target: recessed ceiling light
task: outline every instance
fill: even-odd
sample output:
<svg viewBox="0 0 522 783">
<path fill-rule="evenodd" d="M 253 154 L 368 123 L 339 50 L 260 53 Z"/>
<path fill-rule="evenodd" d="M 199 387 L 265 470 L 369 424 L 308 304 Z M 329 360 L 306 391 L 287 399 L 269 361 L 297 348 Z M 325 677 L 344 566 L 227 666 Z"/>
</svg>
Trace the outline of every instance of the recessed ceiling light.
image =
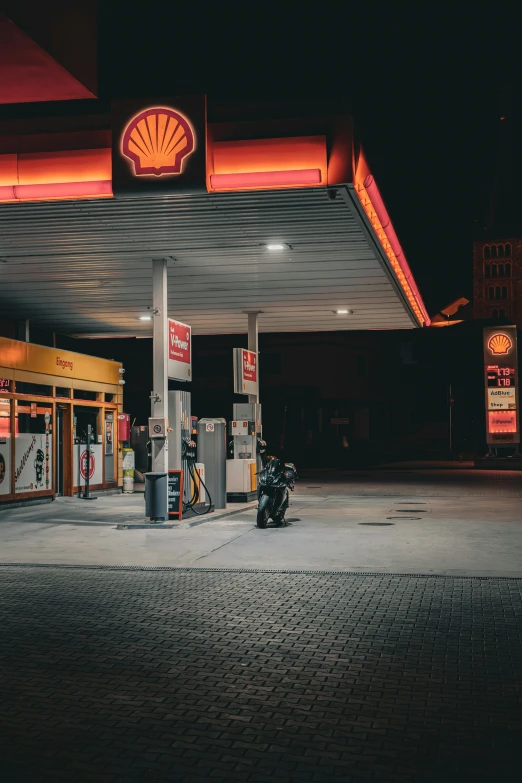
<svg viewBox="0 0 522 783">
<path fill-rule="evenodd" d="M 338 315 L 351 314 L 353 313 L 353 311 L 348 309 L 339 309 L 332 312 L 335 312 L 333 313 Z"/>
<path fill-rule="evenodd" d="M 266 247 L 269 251 L 280 251 L 284 250 L 288 247 L 286 244 L 280 243 L 274 243 L 272 244 L 267 244 Z"/>
<path fill-rule="evenodd" d="M 142 315 L 144 316 L 139 316 L 139 320 L 144 321 L 150 321 L 152 320 L 152 316 L 146 315 Z"/>
</svg>

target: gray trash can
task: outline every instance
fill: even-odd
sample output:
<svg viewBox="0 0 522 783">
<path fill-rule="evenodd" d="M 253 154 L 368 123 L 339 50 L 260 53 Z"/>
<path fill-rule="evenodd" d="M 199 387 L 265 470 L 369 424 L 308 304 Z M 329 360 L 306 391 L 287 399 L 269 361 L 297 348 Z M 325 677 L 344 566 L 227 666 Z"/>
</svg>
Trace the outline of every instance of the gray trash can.
<svg viewBox="0 0 522 783">
<path fill-rule="evenodd" d="M 144 474 L 145 476 L 145 496 L 146 516 L 155 521 L 163 521 L 168 520 L 168 472 L 148 472 Z"/>
</svg>

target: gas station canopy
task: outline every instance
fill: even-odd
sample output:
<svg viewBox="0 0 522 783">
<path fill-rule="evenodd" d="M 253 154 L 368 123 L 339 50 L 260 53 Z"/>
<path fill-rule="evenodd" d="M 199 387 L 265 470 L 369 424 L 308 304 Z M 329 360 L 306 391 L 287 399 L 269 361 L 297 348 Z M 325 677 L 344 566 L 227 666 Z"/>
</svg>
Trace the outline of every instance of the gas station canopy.
<svg viewBox="0 0 522 783">
<path fill-rule="evenodd" d="M 82 337 L 151 336 L 151 323 L 145 319 L 152 305 L 152 259 L 168 258 L 168 314 L 192 325 L 195 335 L 245 332 L 245 311 L 260 311 L 259 328 L 263 332 L 410 328 L 430 324 L 427 313 L 361 147 L 354 144 L 350 117 L 337 115 L 272 118 L 261 111 L 257 121 L 207 121 L 203 96 L 156 101 L 118 102 L 105 120 L 75 117 L 42 133 L 13 120 L 0 122 L 0 309 L 5 318 L 30 319 L 35 326 Z"/>
</svg>

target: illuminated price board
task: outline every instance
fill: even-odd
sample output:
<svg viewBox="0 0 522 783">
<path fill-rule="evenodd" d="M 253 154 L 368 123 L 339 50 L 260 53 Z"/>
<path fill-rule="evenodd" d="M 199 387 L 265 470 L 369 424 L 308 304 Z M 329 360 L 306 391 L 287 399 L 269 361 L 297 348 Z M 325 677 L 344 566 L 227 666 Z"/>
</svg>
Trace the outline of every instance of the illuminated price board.
<svg viewBox="0 0 522 783">
<path fill-rule="evenodd" d="M 520 443 L 518 391 L 517 329 L 513 326 L 499 328 L 490 327 L 484 328 L 484 372 L 487 444 L 500 446 Z"/>
</svg>

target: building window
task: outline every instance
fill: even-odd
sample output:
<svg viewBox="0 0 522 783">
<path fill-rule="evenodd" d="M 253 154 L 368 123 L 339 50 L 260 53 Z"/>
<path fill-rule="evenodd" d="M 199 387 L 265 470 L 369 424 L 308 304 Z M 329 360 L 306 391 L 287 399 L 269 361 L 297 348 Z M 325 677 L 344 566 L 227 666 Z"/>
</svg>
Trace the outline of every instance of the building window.
<svg viewBox="0 0 522 783">
<path fill-rule="evenodd" d="M 501 297 L 503 299 L 507 299 L 508 297 L 508 291 L 507 286 L 502 286 Z"/>
<path fill-rule="evenodd" d="M 492 312 L 492 317 L 496 319 L 497 318 L 499 317 L 499 313 L 497 309 L 493 309 Z"/>
<path fill-rule="evenodd" d="M 504 277 L 504 264 L 499 264 L 498 267 L 498 276 L 500 277 Z"/>
<path fill-rule="evenodd" d="M 490 264 L 485 264 L 485 278 L 490 278 L 491 274 L 491 269 Z"/>
<path fill-rule="evenodd" d="M 492 246 L 491 249 L 491 256 L 492 258 L 496 258 L 497 256 L 497 248 L 496 246 Z"/>
<path fill-rule="evenodd" d="M 74 399 L 96 401 L 97 397 L 96 396 L 96 392 L 78 389 L 73 389 L 73 395 Z"/>
<path fill-rule="evenodd" d="M 511 265 L 509 262 L 505 264 L 505 277 L 511 277 Z"/>
<path fill-rule="evenodd" d="M 52 386 L 41 384 L 36 384 L 20 381 L 16 381 L 16 392 L 20 394 L 27 394 L 53 397 L 53 391 Z"/>
<path fill-rule="evenodd" d="M 490 259 L 491 255 L 490 251 L 490 247 L 487 245 L 485 245 L 483 251 L 483 255 L 484 259 Z"/>
<path fill-rule="evenodd" d="M 503 258 L 504 256 L 504 247 L 503 245 L 499 245 L 498 248 L 498 256 L 499 258 Z"/>
<path fill-rule="evenodd" d="M 504 308 L 500 308 L 498 312 L 500 318 L 504 318 L 506 315 L 505 310 Z"/>
<path fill-rule="evenodd" d="M 488 289 L 488 298 L 491 300 L 495 299 L 494 298 L 494 287 L 490 286 Z"/>
<path fill-rule="evenodd" d="M 511 257 L 511 244 L 507 243 L 505 247 L 505 256 L 507 257 Z"/>
<path fill-rule="evenodd" d="M 492 277 L 497 277 L 498 271 L 497 266 L 496 264 L 492 264 L 491 267 L 492 267 L 491 271 L 492 275 Z"/>
</svg>

